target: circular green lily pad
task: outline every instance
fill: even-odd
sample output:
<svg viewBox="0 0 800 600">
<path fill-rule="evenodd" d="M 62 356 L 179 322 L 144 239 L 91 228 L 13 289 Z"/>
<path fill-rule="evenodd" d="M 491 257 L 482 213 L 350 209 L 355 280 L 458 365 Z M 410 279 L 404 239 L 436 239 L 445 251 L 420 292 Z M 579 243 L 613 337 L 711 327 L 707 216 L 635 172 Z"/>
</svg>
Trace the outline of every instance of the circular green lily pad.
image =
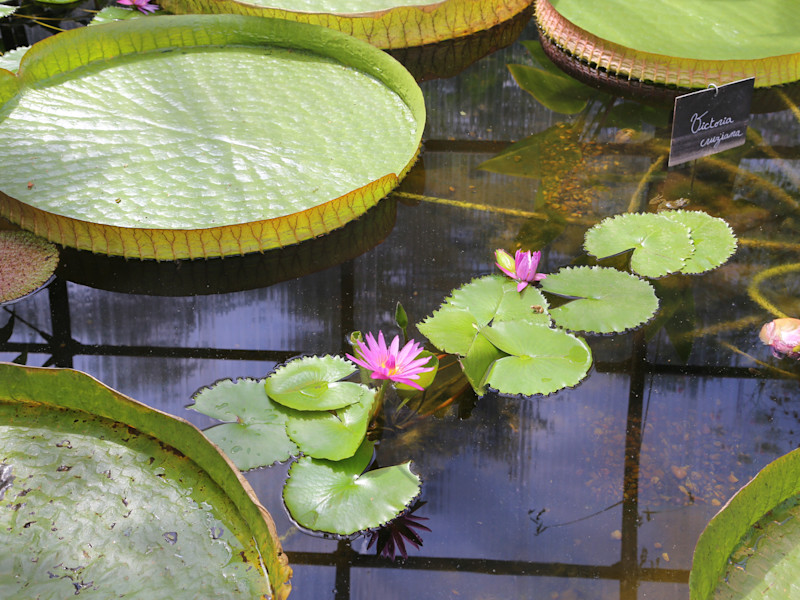
<svg viewBox="0 0 800 600">
<path fill-rule="evenodd" d="M 630 261 L 631 270 L 646 277 L 657 278 L 682 269 L 695 249 L 689 228 L 677 220 L 668 219 L 657 214 L 641 213 L 628 213 L 607 218 L 588 230 L 585 236 L 585 248 L 588 253 L 599 258 L 605 258 L 633 250 Z"/>
<path fill-rule="evenodd" d="M 107 598 L 162 598 L 178 596 L 196 598 L 286 598 L 290 572 L 269 514 L 259 505 L 251 488 L 230 462 L 191 424 L 154 410 L 116 393 L 83 373 L 0 363 L 0 528 L 3 532 L 3 551 L 0 555 L 0 572 L 15 576 L 0 578 L 0 598 L 66 598 L 79 594 Z"/>
<path fill-rule="evenodd" d="M 424 45 L 461 37 L 503 24 L 527 9 L 533 0 L 272 0 L 161 0 L 160 5 L 174 13 L 225 13 L 253 15 L 278 18 L 322 25 L 345 32 L 381 48 L 392 49 Z"/>
<path fill-rule="evenodd" d="M 379 527 L 403 512 L 419 494 L 421 483 L 420 477 L 411 471 L 410 462 L 365 472 L 373 456 L 374 442 L 364 441 L 353 457 L 339 461 L 323 460 L 303 457 L 293 464 L 289 471 L 289 477 L 283 491 L 284 501 L 291 515 L 299 525 L 310 530 L 347 536 L 368 529 Z"/>
<path fill-rule="evenodd" d="M 658 308 L 659 302 L 653 288 L 648 282 L 633 275 L 610 268 L 590 267 L 568 267 L 548 276 L 541 284 L 542 290 L 572 299 L 564 304 L 550 310 L 550 314 L 557 325 L 573 331 L 582 331 L 598 333 L 618 333 L 640 326 L 652 318 Z"/>
<path fill-rule="evenodd" d="M 59 253 L 56 247 L 42 238 L 25 231 L 0 231 L 0 295 L 0 304 L 15 301 L 35 291 L 47 283 L 54 273 L 59 261 Z"/>
<path fill-rule="evenodd" d="M 240 254 L 288 245 L 324 234 L 363 214 L 398 183 L 416 159 L 426 114 L 419 86 L 398 62 L 370 45 L 330 29 L 288 21 L 229 15 L 192 15 L 135 19 L 69 31 L 37 44 L 23 57 L 17 77 L 0 70 L 0 163 L 0 215 L 60 244 L 107 254 L 160 259 L 188 258 Z"/>
<path fill-rule="evenodd" d="M 678 210 L 658 213 L 662 216 L 682 224 L 689 228 L 695 251 L 686 260 L 681 272 L 691 274 L 698 274 L 715 268 L 725 263 L 735 251 L 737 246 L 737 239 L 727 222 L 722 219 L 713 217 L 702 211 L 692 211 Z"/>
<path fill-rule="evenodd" d="M 592 353 L 584 340 L 561 329 L 556 329 L 540 324 L 523 321 L 495 323 L 481 332 L 496 348 L 510 355 L 494 361 L 485 377 L 488 385 L 502 394 L 537 395 L 547 395 L 567 387 L 573 387 L 585 377 L 592 365 Z"/>
<path fill-rule="evenodd" d="M 632 87 L 642 83 L 691 89 L 704 88 L 711 83 L 718 85 L 753 76 L 757 87 L 770 87 L 800 80 L 800 10 L 783 0 L 740 0 L 723 4 L 690 0 L 540 0 L 536 4 L 536 17 L 543 35 L 545 49 L 562 67 L 579 77 L 586 76 L 606 83 L 615 78 L 618 85 Z"/>
</svg>

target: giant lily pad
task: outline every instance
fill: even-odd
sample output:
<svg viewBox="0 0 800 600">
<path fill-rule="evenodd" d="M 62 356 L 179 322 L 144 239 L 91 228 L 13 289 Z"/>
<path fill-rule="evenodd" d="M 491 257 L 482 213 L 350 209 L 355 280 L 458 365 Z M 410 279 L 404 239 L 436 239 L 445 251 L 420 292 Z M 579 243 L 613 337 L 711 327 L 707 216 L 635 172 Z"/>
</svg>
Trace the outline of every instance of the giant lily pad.
<svg viewBox="0 0 800 600">
<path fill-rule="evenodd" d="M 346 535 L 380 526 L 393 519 L 403 511 L 419 493 L 421 482 L 419 477 L 411 471 L 409 463 L 364 472 L 373 457 L 374 442 L 364 441 L 354 456 L 342 461 L 332 461 L 301 457 L 290 469 L 289 478 L 283 490 L 284 501 L 290 513 L 299 525 L 311 530 Z"/>
<path fill-rule="evenodd" d="M 772 600 L 797 597 L 797 569 L 800 562 L 800 530 L 798 526 L 800 490 L 800 450 L 795 450 L 772 462 L 761 470 L 754 479 L 737 492 L 723 508 L 709 523 L 701 535 L 695 549 L 690 579 L 690 600 L 707 600 L 712 598 L 744 600 L 754 598 Z"/>
<path fill-rule="evenodd" d="M 230 13 L 274 17 L 321 25 L 343 31 L 381 48 L 399 48 L 423 45 L 460 37 L 504 23 L 527 8 L 533 0 L 367 0 L 163 0 L 159 3 L 166 9 L 174 13 Z"/>
<path fill-rule="evenodd" d="M 426 113 L 421 93 L 409 73 L 392 58 L 363 42 L 326 28 L 287 21 L 230 15 L 191 15 L 134 19 L 68 31 L 36 44 L 23 58 L 17 76 L 0 70 L 0 163 L 0 215 L 60 244 L 105 254 L 162 259 L 221 256 L 281 247 L 327 233 L 364 213 L 393 188 L 416 160 Z"/>
<path fill-rule="evenodd" d="M 741 0 L 731 3 L 697 2 L 693 0 L 600 0 L 588 3 L 583 0 L 541 0 L 536 3 L 536 17 L 542 32 L 543 43 L 550 56 L 565 69 L 580 78 L 631 89 L 641 84 L 697 89 L 754 76 L 756 87 L 770 87 L 800 80 L 800 12 L 782 0 Z"/>
<path fill-rule="evenodd" d="M 2 485 L 0 504 L 4 548 L 0 556 L 0 571 L 16 575 L 0 579 L 0 597 L 65 598 L 81 592 L 109 598 L 203 597 L 284 598 L 288 595 L 290 572 L 269 514 L 257 501 L 251 488 L 229 461 L 189 423 L 151 409 L 108 388 L 87 375 L 75 371 L 36 368 L 0 363 L 0 434 Z"/>
</svg>

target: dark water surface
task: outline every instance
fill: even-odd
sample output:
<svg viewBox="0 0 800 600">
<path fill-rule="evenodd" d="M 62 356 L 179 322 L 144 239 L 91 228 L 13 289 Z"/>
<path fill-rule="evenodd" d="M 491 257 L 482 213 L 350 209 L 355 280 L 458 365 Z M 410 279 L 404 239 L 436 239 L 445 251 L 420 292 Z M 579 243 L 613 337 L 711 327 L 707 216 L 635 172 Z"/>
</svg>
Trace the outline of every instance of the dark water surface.
<svg viewBox="0 0 800 600">
<path fill-rule="evenodd" d="M 454 77 L 423 82 L 429 115 L 422 158 L 396 193 L 334 238 L 263 256 L 166 266 L 95 258 L 70 251 L 50 288 L 0 311 L 0 327 L 15 319 L 9 339 L 0 343 L 0 360 L 11 360 L 26 352 L 28 365 L 74 367 L 143 402 L 206 427 L 211 420 L 184 408 L 197 389 L 221 378 L 262 377 L 279 361 L 304 353 L 343 353 L 351 330 L 394 332 L 395 304 L 401 302 L 413 323 L 431 314 L 454 288 L 492 271 L 494 249 L 542 248 L 542 271 L 549 272 L 584 259 L 583 235 L 591 223 L 628 210 L 656 210 L 652 198 L 689 199 L 687 207 L 727 219 L 741 243 L 726 265 L 705 275 L 668 278 L 657 283 L 659 296 L 675 317 L 629 334 L 588 338 L 596 364 L 583 384 L 548 397 L 523 399 L 465 394 L 437 414 L 385 431 L 378 458 L 385 465 L 410 460 L 424 481 L 418 516 L 427 518 L 422 548 L 395 562 L 376 556 L 361 537 L 349 542 L 310 537 L 292 526 L 280 501 L 286 466 L 247 474 L 262 503 L 272 512 L 294 571 L 292 600 L 432 599 L 665 600 L 688 598 L 688 577 L 694 545 L 704 526 L 726 500 L 764 465 L 798 446 L 800 427 L 797 365 L 774 359 L 757 338 L 761 324 L 773 318 L 764 300 L 796 316 L 798 279 L 793 272 L 766 281 L 761 304 L 747 290 L 754 275 L 767 268 L 797 262 L 800 249 L 800 113 L 785 108 L 752 116 L 751 130 L 759 135 L 742 148 L 667 170 L 665 157 L 671 107 L 663 107 L 617 125 L 608 116 L 614 100 L 595 101 L 580 117 L 550 112 L 517 86 L 505 65 L 531 62 L 524 47 L 519 42 L 480 60 Z M 553 138 L 534 178 L 494 173 L 476 168 L 509 145 L 563 122 L 581 133 L 578 146 Z M 535 28 L 527 27 L 521 39 L 535 39 Z"/>
</svg>

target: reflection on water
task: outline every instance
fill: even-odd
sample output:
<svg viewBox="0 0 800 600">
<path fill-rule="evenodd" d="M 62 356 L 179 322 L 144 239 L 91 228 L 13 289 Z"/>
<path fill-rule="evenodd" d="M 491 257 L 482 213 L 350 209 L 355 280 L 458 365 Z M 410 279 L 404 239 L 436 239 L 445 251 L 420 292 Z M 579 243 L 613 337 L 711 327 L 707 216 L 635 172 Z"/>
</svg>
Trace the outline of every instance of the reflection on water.
<svg viewBox="0 0 800 600">
<path fill-rule="evenodd" d="M 338 262 L 326 260 L 328 249 L 302 256 L 297 273 L 271 278 L 248 270 L 278 266 L 230 258 L 196 274 L 197 279 L 176 279 L 175 295 L 169 295 L 169 276 L 112 264 L 102 265 L 114 286 L 102 284 L 89 267 L 71 279 L 67 268 L 48 290 L 0 311 L 0 359 L 83 369 L 124 393 L 206 427 L 206 417 L 183 409 L 196 389 L 222 377 L 262 376 L 277 363 L 300 353 L 343 353 L 351 330 L 394 331 L 394 308 L 400 300 L 413 323 L 424 319 L 458 286 L 492 271 L 495 248 L 542 249 L 544 273 L 584 260 L 583 237 L 587 227 L 604 217 L 630 210 L 653 210 L 678 199 L 730 222 L 741 244 L 725 266 L 702 276 L 656 281 L 663 311 L 648 328 L 624 335 L 589 338 L 596 366 L 582 385 L 545 398 L 519 399 L 461 394 L 425 419 L 399 415 L 384 432 L 379 454 L 384 465 L 413 459 L 413 469 L 422 476 L 424 505 L 414 515 L 427 518 L 422 547 L 396 562 L 376 555 L 365 539 L 338 541 L 307 536 L 294 529 L 280 502 L 286 467 L 251 473 L 249 478 L 265 506 L 274 514 L 295 572 L 293 599 L 425 598 L 686 599 L 692 552 L 700 531 L 730 495 L 764 465 L 800 443 L 800 412 L 796 362 L 775 359 L 757 338 L 761 324 L 772 319 L 770 305 L 796 317 L 799 277 L 790 269 L 749 288 L 754 277 L 766 268 L 798 262 L 800 121 L 791 109 L 753 115 L 748 143 L 741 148 L 671 169 L 666 168 L 670 106 L 637 112 L 635 104 L 607 98 L 591 102 L 584 113 L 567 117 L 547 110 L 516 85 L 505 65 L 529 61 L 527 50 L 518 42 L 481 60 L 454 77 L 423 82 L 429 114 L 423 156 L 392 199 L 393 226 Z M 539 136 L 490 171 L 485 165 L 532 136 Z M 242 273 L 240 292 L 223 273 Z M 535 28 L 527 27 L 522 38 L 535 39 Z"/>
</svg>

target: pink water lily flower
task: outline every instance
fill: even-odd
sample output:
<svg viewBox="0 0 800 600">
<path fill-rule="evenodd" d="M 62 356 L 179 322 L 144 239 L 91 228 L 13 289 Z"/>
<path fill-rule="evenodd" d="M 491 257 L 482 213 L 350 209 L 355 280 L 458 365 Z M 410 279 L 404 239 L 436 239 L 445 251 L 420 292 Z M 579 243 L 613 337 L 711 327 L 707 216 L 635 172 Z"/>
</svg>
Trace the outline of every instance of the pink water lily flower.
<svg viewBox="0 0 800 600">
<path fill-rule="evenodd" d="M 505 250 L 499 249 L 495 251 L 496 264 L 504 274 L 518 282 L 517 291 L 521 292 L 528 284 L 540 281 L 546 277 L 546 274 L 537 273 L 537 270 L 541 256 L 541 252 L 537 251 L 536 252 L 517 250 L 513 259 Z"/>
<path fill-rule="evenodd" d="M 376 379 L 389 380 L 414 387 L 419 390 L 424 389 L 413 380 L 418 380 L 421 373 L 432 371 L 434 367 L 425 367 L 431 357 L 418 358 L 423 350 L 422 346 L 411 339 L 400 349 L 400 343 L 399 336 L 395 336 L 387 348 L 383 333 L 379 332 L 377 342 L 371 333 L 366 334 L 366 342 L 357 340 L 356 345 L 355 356 L 347 354 L 347 358 L 364 368 L 371 371 L 371 378 Z"/>
<path fill-rule="evenodd" d="M 119 4 L 132 7 L 136 9 L 145 14 L 151 13 L 160 9 L 156 4 L 152 4 L 147 0 L 117 0 Z"/>
<path fill-rule="evenodd" d="M 794 358 L 800 358 L 800 319 L 792 318 L 778 318 L 764 325 L 759 334 L 760 340 L 771 347 L 773 355 L 780 358 L 784 355 Z"/>
</svg>

